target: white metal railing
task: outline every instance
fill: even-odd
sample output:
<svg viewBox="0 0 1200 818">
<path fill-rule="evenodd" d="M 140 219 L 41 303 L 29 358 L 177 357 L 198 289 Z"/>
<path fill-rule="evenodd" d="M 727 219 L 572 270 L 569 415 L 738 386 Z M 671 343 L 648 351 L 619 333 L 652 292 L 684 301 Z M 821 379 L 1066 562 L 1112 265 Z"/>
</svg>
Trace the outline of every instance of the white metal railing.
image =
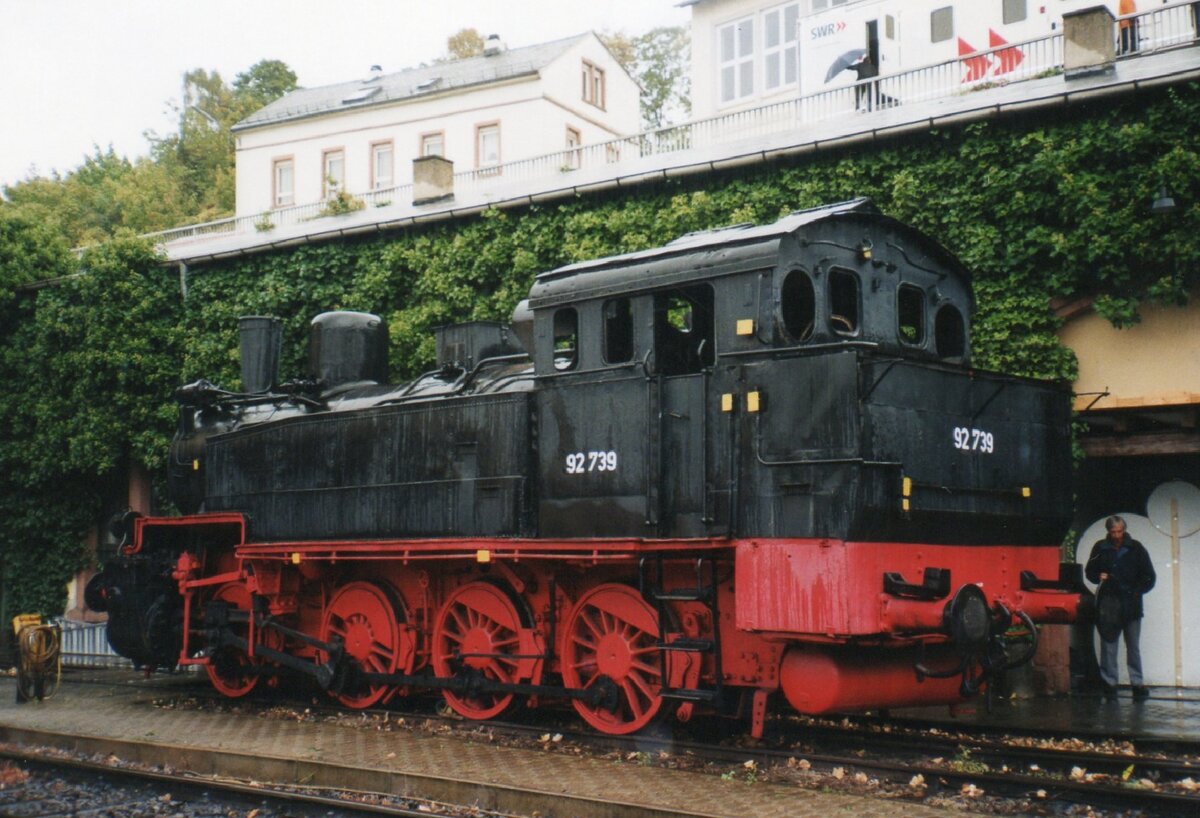
<svg viewBox="0 0 1200 818">
<path fill-rule="evenodd" d="M 1200 38 L 1200 6 L 1193 2 L 1180 2 L 1172 4 L 1159 6 L 1151 10 L 1117 17 L 1115 36 L 1116 53 L 1120 56 L 1132 56 L 1141 51 L 1156 51 L 1188 44 Z M 1128 35 L 1123 36 L 1122 31 L 1129 31 Z"/>
<path fill-rule="evenodd" d="M 776 103 L 497 165 L 453 174 L 456 194 L 477 194 L 502 185 L 559 178 L 566 182 L 574 172 L 611 166 L 619 162 L 779 134 L 867 110 L 877 110 L 953 96 L 1053 74 L 1063 70 L 1063 35 L 1059 32 L 1049 36 L 995 47 L 929 66 L 859 81 L 851 85 L 820 91 Z M 1118 56 L 1127 57 L 1195 42 L 1200 35 L 1200 4 L 1179 2 L 1115 19 L 1114 35 Z M 163 243 L 220 235 L 233 235 L 271 229 L 329 215 L 325 203 L 321 202 L 226 219 L 149 234 Z M 412 184 L 354 195 L 369 208 L 411 198 Z M 1121 23 L 1136 22 L 1138 48 L 1121 54 Z"/>
<path fill-rule="evenodd" d="M 1063 63 L 1063 39 L 1061 33 L 1042 38 L 1000 46 L 934 65 L 895 74 L 863 80 L 847 86 L 816 92 L 765 106 L 720 115 L 688 123 L 503 164 L 454 174 L 455 192 L 474 192 L 500 181 L 509 182 L 529 181 L 606 165 L 630 158 L 638 158 L 777 134 L 862 111 L 878 109 L 939 98 L 1025 80 L 1061 70 Z"/>
<path fill-rule="evenodd" d="M 155 239 L 162 244 L 190 239 L 205 238 L 220 235 L 235 235 L 254 232 L 268 233 L 278 227 L 297 224 L 330 215 L 331 207 L 328 201 L 277 208 L 261 213 L 233 217 L 146 234 L 145 237 Z M 406 184 L 352 195 L 367 208 L 384 206 L 412 196 L 412 184 Z"/>
<path fill-rule="evenodd" d="M 116 654 L 108 643 L 106 633 L 107 623 L 84 623 L 60 618 L 54 621 L 61 629 L 61 642 L 60 651 L 63 667 L 126 667 L 131 666 L 130 660 Z"/>
</svg>

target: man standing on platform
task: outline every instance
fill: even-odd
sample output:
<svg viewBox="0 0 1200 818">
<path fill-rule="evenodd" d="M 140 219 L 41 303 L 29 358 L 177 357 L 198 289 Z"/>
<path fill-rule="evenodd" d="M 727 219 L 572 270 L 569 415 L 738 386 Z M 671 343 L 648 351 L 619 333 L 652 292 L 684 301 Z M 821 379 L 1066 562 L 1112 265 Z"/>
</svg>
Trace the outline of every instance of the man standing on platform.
<svg viewBox="0 0 1200 818">
<path fill-rule="evenodd" d="M 1118 516 L 1109 516 L 1105 522 L 1107 537 L 1095 543 L 1085 568 L 1087 579 L 1100 585 L 1097 595 L 1098 619 L 1101 625 L 1101 678 L 1106 695 L 1115 695 L 1119 679 L 1118 652 L 1120 637 L 1124 634 L 1128 673 L 1135 700 L 1148 697 L 1148 691 L 1144 684 L 1139 643 L 1143 608 L 1142 596 L 1154 587 L 1156 575 L 1147 551 L 1141 543 L 1128 536 L 1124 519 Z M 1109 629 L 1107 633 L 1104 627 L 1106 595 L 1114 600 L 1114 609 L 1119 610 L 1119 627 Z"/>
</svg>

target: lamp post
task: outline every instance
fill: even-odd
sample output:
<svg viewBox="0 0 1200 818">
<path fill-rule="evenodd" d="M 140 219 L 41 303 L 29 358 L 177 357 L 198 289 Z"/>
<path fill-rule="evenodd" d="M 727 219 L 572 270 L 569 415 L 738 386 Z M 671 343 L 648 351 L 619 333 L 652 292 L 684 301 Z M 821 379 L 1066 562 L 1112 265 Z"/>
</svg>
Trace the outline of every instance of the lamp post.
<svg viewBox="0 0 1200 818">
<path fill-rule="evenodd" d="M 1164 180 L 1160 179 L 1159 187 L 1148 209 L 1151 214 L 1157 217 L 1170 217 L 1177 208 L 1175 201 Z M 1179 271 L 1179 261 L 1177 255 L 1173 260 L 1171 271 L 1171 282 L 1176 291 L 1174 297 L 1180 297 L 1178 290 L 1182 287 Z"/>
</svg>

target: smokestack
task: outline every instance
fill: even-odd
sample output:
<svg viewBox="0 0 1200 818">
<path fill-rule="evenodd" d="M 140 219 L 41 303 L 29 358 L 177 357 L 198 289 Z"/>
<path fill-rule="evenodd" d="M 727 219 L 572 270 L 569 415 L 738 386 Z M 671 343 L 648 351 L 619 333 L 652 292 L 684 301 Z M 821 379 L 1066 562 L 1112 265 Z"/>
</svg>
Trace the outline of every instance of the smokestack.
<svg viewBox="0 0 1200 818">
<path fill-rule="evenodd" d="M 243 392 L 256 394 L 268 392 L 278 380 L 282 325 L 280 319 L 263 316 L 243 316 L 239 320 L 241 378 Z"/>
</svg>

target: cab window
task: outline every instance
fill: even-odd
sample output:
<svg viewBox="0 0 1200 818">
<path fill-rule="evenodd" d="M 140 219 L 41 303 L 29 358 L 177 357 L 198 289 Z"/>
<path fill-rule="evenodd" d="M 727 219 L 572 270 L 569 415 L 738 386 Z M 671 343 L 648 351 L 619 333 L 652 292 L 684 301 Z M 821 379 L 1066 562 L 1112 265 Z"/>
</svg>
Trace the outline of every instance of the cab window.
<svg viewBox="0 0 1200 818">
<path fill-rule="evenodd" d="M 846 270 L 834 269 L 829 273 L 829 325 L 833 332 L 844 335 L 852 335 L 858 333 L 860 318 L 859 278 L 855 273 Z"/>
<path fill-rule="evenodd" d="M 631 306 L 629 298 L 619 298 L 606 301 L 603 306 L 604 351 L 603 357 L 606 364 L 616 364 L 628 362 L 632 359 L 634 350 L 633 337 L 633 322 Z"/>
<path fill-rule="evenodd" d="M 555 312 L 554 317 L 553 357 L 555 370 L 562 371 L 574 369 L 578 363 L 578 316 L 575 308 L 564 308 Z"/>
<path fill-rule="evenodd" d="M 963 317 L 957 308 L 947 303 L 938 309 L 935 320 L 935 341 L 937 354 L 943 359 L 954 360 L 961 360 L 966 354 L 966 335 Z"/>
<path fill-rule="evenodd" d="M 923 345 L 925 338 L 925 300 L 924 293 L 920 288 L 910 284 L 901 284 L 898 289 L 897 296 L 897 312 L 899 341 L 904 344 L 915 346 Z"/>
<path fill-rule="evenodd" d="M 781 316 L 785 333 L 793 341 L 800 342 L 808 340 L 812 336 L 816 312 L 816 296 L 812 280 L 807 273 L 801 270 L 794 270 L 789 272 L 783 282 L 780 293 L 780 302 Z"/>
<path fill-rule="evenodd" d="M 697 373 L 715 361 L 714 343 L 713 290 L 708 284 L 657 292 L 654 299 L 654 332 L 656 367 L 663 375 L 673 375 Z"/>
</svg>

